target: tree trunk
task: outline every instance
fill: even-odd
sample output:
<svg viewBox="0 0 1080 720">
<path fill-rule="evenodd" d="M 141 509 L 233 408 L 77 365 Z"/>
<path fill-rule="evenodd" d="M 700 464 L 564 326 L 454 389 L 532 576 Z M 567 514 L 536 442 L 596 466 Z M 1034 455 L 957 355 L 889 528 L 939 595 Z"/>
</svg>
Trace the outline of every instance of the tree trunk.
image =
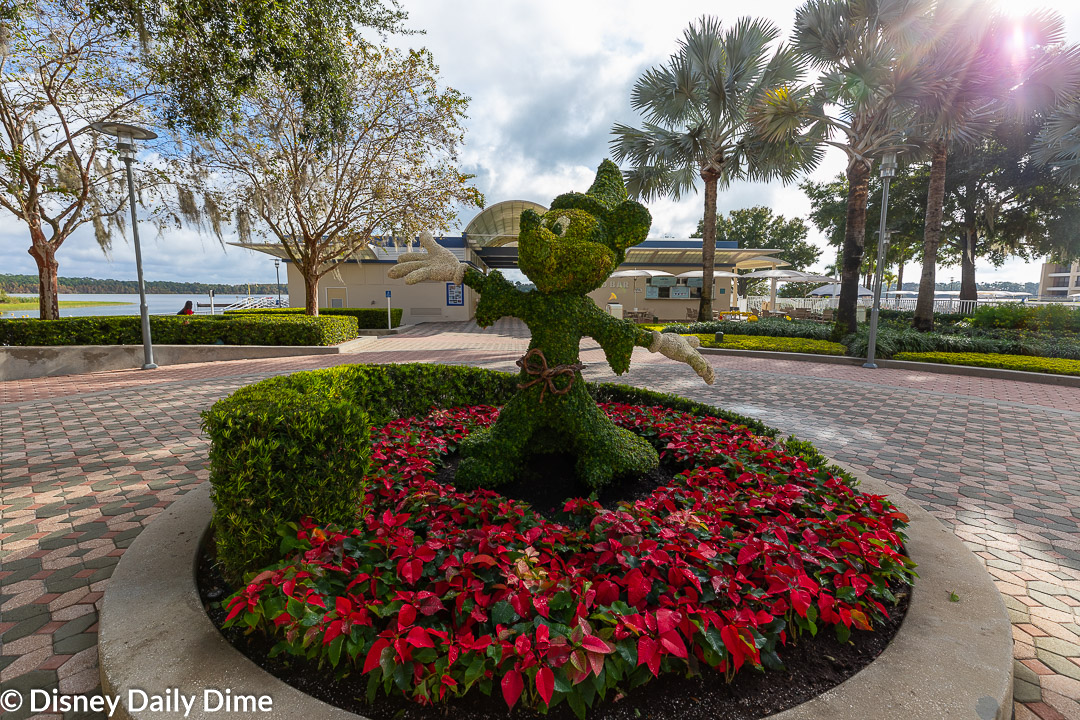
<svg viewBox="0 0 1080 720">
<path fill-rule="evenodd" d="M 903 280 L 904 262 L 902 259 L 898 261 L 898 267 L 896 277 L 896 286 L 895 288 L 898 292 L 903 290 Z M 896 297 L 899 298 L 904 296 L 898 294 Z"/>
<path fill-rule="evenodd" d="M 865 229 L 870 169 L 864 162 L 854 161 L 849 165 L 847 176 L 849 184 L 840 293 L 838 301 L 836 322 L 833 331 L 834 340 L 842 338 L 856 329 L 856 311 L 861 268 L 863 257 L 865 238 Z"/>
<path fill-rule="evenodd" d="M 703 170 L 701 175 L 705 186 L 705 203 L 702 245 L 702 265 L 703 273 L 701 294 L 698 317 L 698 322 L 708 322 L 713 320 L 713 296 L 716 236 L 716 214 L 717 188 L 719 175 L 714 172 Z"/>
<path fill-rule="evenodd" d="M 971 227 L 964 230 L 961 258 L 961 275 L 960 300 L 977 300 L 977 291 L 975 275 L 975 259 L 976 247 L 978 239 L 977 228 Z"/>
<path fill-rule="evenodd" d="M 305 288 L 305 311 L 307 315 L 315 316 L 319 316 L 318 295 L 318 289 L 319 277 L 314 271 L 306 267 L 302 268 L 304 278 Z"/>
<path fill-rule="evenodd" d="M 936 265 L 941 236 L 945 187 L 947 145 L 941 141 L 932 142 L 932 157 L 925 216 L 923 257 L 921 277 L 913 324 L 916 329 L 924 332 L 933 330 L 934 297 L 936 288 Z"/>
<path fill-rule="evenodd" d="M 37 265 L 39 277 L 39 318 L 43 320 L 53 320 L 59 318 L 58 296 L 58 264 L 55 258 L 55 246 L 46 239 L 40 226 L 30 226 L 32 244 L 28 252 L 34 258 Z"/>
</svg>

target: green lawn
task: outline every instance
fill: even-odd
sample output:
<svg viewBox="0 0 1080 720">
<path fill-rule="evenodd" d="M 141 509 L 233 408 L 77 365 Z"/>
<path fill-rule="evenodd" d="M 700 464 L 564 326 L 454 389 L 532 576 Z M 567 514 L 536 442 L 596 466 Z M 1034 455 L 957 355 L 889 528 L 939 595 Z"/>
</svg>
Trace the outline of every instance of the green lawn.
<svg viewBox="0 0 1080 720">
<path fill-rule="evenodd" d="M 979 353 L 915 352 L 902 352 L 896 354 L 893 359 L 902 360 L 1005 369 L 1032 372 L 1080 376 L 1080 361 L 1068 359 L 1000 354 Z"/>
<path fill-rule="evenodd" d="M 713 334 L 698 334 L 702 346 L 710 348 L 805 353 L 842 356 L 846 354 L 846 348 L 841 344 L 828 341 L 811 339 L 764 336 L 753 336 L 725 334 L 723 343 L 717 343 Z"/>
</svg>

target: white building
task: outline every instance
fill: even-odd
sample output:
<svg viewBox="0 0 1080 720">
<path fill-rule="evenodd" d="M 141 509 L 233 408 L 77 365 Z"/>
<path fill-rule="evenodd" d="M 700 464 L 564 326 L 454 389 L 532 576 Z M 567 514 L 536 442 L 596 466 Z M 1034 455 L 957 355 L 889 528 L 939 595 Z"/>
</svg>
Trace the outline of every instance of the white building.
<svg viewBox="0 0 1080 720">
<path fill-rule="evenodd" d="M 478 296 L 472 289 L 448 283 L 419 283 L 408 287 L 403 280 L 389 280 L 387 271 L 401 253 L 420 250 L 419 245 L 397 246 L 388 241 L 378 241 L 359 251 L 321 279 L 318 292 L 320 307 L 386 307 L 386 293 L 390 291 L 392 306 L 404 309 L 402 324 L 469 320 L 474 317 Z M 618 302 L 625 312 L 638 312 L 665 321 L 681 321 L 698 308 L 702 283 L 701 278 L 676 276 L 702 268 L 701 239 L 684 239 L 649 239 L 627 250 L 625 261 L 618 270 L 655 270 L 670 274 L 656 277 L 612 277 L 589 296 L 602 308 Z M 436 238 L 439 244 L 451 250 L 457 258 L 483 271 L 516 269 L 520 213 L 528 208 L 542 214 L 548 209 L 534 202 L 515 200 L 497 203 L 479 213 L 467 226 L 462 236 Z M 739 249 L 734 241 L 717 242 L 715 269 L 732 271 L 737 267 L 769 267 L 777 250 Z M 303 306 L 305 296 L 303 278 L 278 243 L 254 244 L 233 244 L 281 258 L 286 264 L 290 306 Z M 714 280 L 714 309 L 721 311 L 733 308 L 734 280 L 725 277 Z"/>
<path fill-rule="evenodd" d="M 1043 263 L 1039 287 L 1039 298 L 1060 298 L 1065 299 L 1072 295 L 1080 295 L 1080 262 L 1075 262 L 1070 265 L 1055 263 Z"/>
</svg>

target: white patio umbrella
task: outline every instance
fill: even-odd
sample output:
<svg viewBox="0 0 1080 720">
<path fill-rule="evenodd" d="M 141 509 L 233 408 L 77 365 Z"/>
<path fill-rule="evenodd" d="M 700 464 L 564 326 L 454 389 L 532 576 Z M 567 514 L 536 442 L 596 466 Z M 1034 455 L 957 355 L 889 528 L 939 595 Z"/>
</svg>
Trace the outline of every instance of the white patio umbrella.
<svg viewBox="0 0 1080 720">
<path fill-rule="evenodd" d="M 625 270 L 620 270 L 612 273 L 610 277 L 647 277 L 668 276 L 672 276 L 672 273 L 660 270 L 644 269 L 629 269 Z"/>
<path fill-rule="evenodd" d="M 838 279 L 832 277 L 819 274 L 809 273 L 804 273 L 802 278 L 794 278 L 790 281 L 797 282 L 805 282 L 838 283 Z"/>
<path fill-rule="evenodd" d="M 807 296 L 838 296 L 840 293 L 840 283 L 835 283 L 822 286 L 810 292 Z M 872 291 L 862 286 L 858 286 L 858 296 L 873 296 Z"/>
<path fill-rule="evenodd" d="M 745 278 L 770 278 L 770 308 L 775 308 L 776 300 L 777 283 L 779 280 L 805 282 L 816 282 L 815 278 L 822 277 L 811 273 L 788 269 L 784 270 L 774 268 L 765 270 L 759 270 L 741 275 Z M 826 278 L 821 281 L 832 280 L 832 278 Z"/>
<path fill-rule="evenodd" d="M 756 256 L 737 262 L 735 267 L 739 269 L 772 268 L 783 267 L 789 267 L 790 263 L 783 261 L 776 257 L 764 256 Z"/>
<path fill-rule="evenodd" d="M 702 278 L 704 274 L 703 270 L 692 270 L 676 275 L 676 277 L 683 278 Z M 713 277 L 722 278 L 737 278 L 744 276 L 740 274 L 726 271 L 714 270 Z"/>
</svg>

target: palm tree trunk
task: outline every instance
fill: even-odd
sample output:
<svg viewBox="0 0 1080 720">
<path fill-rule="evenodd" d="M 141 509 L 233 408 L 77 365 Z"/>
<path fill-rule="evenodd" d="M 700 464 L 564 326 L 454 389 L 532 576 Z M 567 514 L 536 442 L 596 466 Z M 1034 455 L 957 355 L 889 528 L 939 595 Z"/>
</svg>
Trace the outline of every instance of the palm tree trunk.
<svg viewBox="0 0 1080 720">
<path fill-rule="evenodd" d="M 945 187 L 947 144 L 941 141 L 935 141 L 932 145 L 932 157 L 925 217 L 923 259 L 919 290 L 912 326 L 921 331 L 931 331 L 933 327 L 934 298 L 936 287 L 936 262 L 940 245 Z"/>
<path fill-rule="evenodd" d="M 961 275 L 960 300 L 977 300 L 977 291 L 975 275 L 975 254 L 978 237 L 978 230 L 975 226 L 965 230 L 961 258 Z"/>
<path fill-rule="evenodd" d="M 701 294 L 698 317 L 698 322 L 710 322 L 713 318 L 713 296 L 716 237 L 716 213 L 717 191 L 719 175 L 704 169 L 701 174 L 705 187 L 705 203 L 702 239 L 702 265 L 703 273 Z"/>
<path fill-rule="evenodd" d="M 903 280 L 904 262 L 902 259 L 898 261 L 898 265 L 896 277 L 896 285 L 895 289 L 898 291 L 903 291 Z M 900 295 L 895 296 L 898 298 L 903 297 Z"/>
<path fill-rule="evenodd" d="M 38 268 L 39 280 L 39 318 L 43 320 L 53 320 L 59 318 L 58 300 L 58 264 L 55 257 L 56 246 L 47 240 L 40 226 L 30 226 L 32 244 L 28 252 L 34 259 Z"/>
<path fill-rule="evenodd" d="M 869 187 L 870 168 L 866 163 L 856 160 L 849 164 L 847 175 L 849 185 L 841 280 L 841 288 L 838 302 L 836 323 L 833 329 L 834 340 L 842 338 L 856 329 L 856 312 L 860 274 L 864 251 L 867 202 Z"/>
</svg>

